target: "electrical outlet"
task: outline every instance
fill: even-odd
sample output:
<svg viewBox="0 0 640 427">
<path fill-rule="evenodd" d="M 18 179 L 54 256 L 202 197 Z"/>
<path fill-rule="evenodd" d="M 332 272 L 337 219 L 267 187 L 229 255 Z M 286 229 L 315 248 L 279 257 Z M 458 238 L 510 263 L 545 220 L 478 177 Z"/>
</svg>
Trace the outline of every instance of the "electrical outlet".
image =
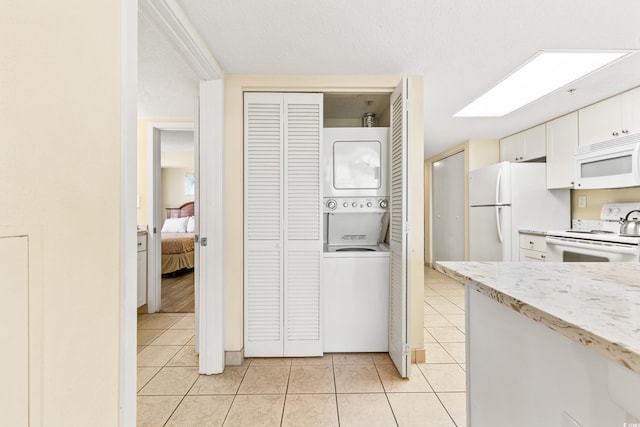
<svg viewBox="0 0 640 427">
<path fill-rule="evenodd" d="M 585 195 L 583 195 L 578 197 L 578 207 L 581 208 L 586 208 L 587 206 L 587 196 Z"/>
</svg>

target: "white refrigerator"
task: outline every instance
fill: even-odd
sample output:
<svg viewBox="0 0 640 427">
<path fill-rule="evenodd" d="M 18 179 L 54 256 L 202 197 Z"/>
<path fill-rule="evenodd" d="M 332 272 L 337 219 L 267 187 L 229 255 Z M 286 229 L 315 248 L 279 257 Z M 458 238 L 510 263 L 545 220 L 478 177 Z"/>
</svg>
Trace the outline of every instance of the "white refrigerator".
<svg viewBox="0 0 640 427">
<path fill-rule="evenodd" d="M 570 190 L 547 190 L 546 185 L 546 163 L 517 163 L 503 162 L 469 172 L 469 239 L 470 261 L 519 261 L 519 230 L 524 229 L 546 230 L 553 229 L 570 229 Z"/>
</svg>

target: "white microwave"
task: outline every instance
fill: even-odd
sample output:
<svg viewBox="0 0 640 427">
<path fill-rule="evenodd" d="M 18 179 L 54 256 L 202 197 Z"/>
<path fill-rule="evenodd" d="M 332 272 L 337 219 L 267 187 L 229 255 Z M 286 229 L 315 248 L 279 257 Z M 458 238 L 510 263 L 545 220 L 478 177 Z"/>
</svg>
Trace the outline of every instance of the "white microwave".
<svg viewBox="0 0 640 427">
<path fill-rule="evenodd" d="M 640 134 L 633 134 L 611 140 L 576 148 L 576 172 L 575 189 L 591 189 L 614 188 L 640 186 Z"/>
</svg>

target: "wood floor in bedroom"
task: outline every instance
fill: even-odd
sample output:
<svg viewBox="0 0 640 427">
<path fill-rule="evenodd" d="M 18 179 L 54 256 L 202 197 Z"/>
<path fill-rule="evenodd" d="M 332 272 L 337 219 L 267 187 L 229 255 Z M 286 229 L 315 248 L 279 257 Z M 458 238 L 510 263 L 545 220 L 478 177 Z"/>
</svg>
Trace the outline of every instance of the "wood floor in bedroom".
<svg viewBox="0 0 640 427">
<path fill-rule="evenodd" d="M 161 312 L 170 313 L 193 313 L 195 308 L 194 299 L 194 272 L 192 271 L 175 277 L 169 278 L 162 278 Z"/>
</svg>

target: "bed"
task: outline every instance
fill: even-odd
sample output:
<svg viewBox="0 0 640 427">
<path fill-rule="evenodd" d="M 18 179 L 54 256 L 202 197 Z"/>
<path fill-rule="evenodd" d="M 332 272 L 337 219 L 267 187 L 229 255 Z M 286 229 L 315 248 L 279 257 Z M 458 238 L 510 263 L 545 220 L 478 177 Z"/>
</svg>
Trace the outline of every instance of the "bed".
<svg viewBox="0 0 640 427">
<path fill-rule="evenodd" d="M 167 218 L 164 223 L 161 232 L 161 245 L 162 249 L 161 266 L 161 272 L 163 276 L 176 275 L 189 270 L 194 267 L 194 202 L 188 202 L 177 208 L 166 208 Z"/>
</svg>

